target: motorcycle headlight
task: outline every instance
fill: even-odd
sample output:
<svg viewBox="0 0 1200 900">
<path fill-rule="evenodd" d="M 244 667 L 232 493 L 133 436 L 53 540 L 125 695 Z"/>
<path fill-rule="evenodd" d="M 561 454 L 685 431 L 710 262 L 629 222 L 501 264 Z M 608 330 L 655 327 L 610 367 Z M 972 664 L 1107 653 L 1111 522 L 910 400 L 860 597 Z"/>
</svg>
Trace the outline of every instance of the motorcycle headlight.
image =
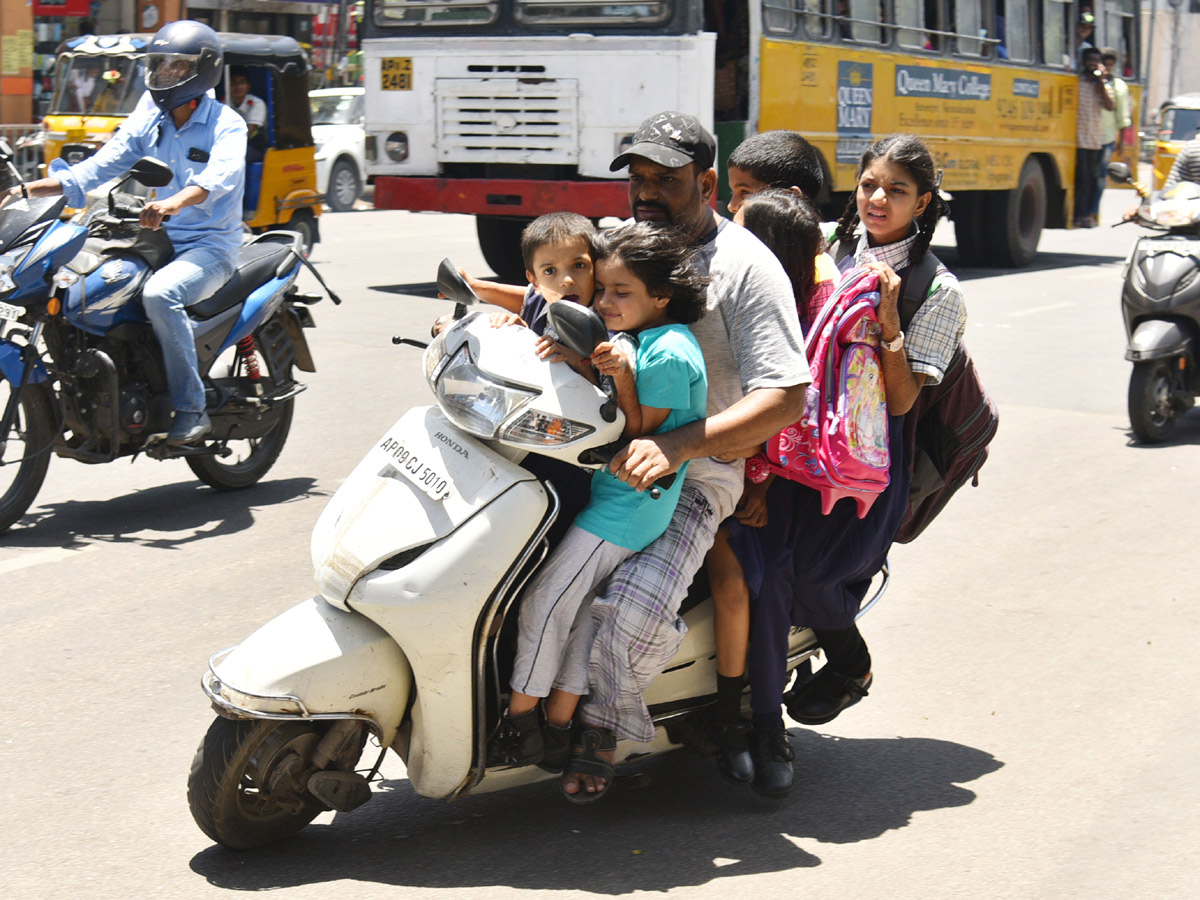
<svg viewBox="0 0 1200 900">
<path fill-rule="evenodd" d="M 471 355 L 469 344 L 463 343 L 447 362 L 440 364 L 440 373 L 435 376 L 435 395 L 442 410 L 453 423 L 469 433 L 485 439 L 492 439 L 506 420 L 520 410 L 540 394 L 537 390 L 511 384 L 493 378 L 478 367 Z M 430 355 L 427 350 L 427 366 Z"/>
<path fill-rule="evenodd" d="M 1189 200 L 1165 200 L 1155 204 L 1152 211 L 1155 223 L 1164 227 L 1180 227 L 1192 224 L 1196 217 L 1196 204 Z"/>
</svg>

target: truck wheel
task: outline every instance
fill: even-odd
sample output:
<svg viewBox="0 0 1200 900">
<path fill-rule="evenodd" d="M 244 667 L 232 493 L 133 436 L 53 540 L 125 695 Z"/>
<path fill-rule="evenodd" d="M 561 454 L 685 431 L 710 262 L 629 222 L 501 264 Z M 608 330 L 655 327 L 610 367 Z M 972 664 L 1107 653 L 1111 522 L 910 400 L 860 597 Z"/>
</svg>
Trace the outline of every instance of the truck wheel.
<svg viewBox="0 0 1200 900">
<path fill-rule="evenodd" d="M 521 234 L 524 228 L 531 220 L 526 218 L 517 218 L 486 216 L 476 216 L 477 235 L 481 251 L 487 263 L 500 278 L 508 283 L 521 284 L 525 282 L 525 270 L 520 245 Z"/>
<path fill-rule="evenodd" d="M 29 384 L 22 390 L 14 423 L 8 434 L 3 436 L 7 441 L 3 454 L 4 465 L 0 468 L 0 533 L 7 529 L 23 516 L 36 497 L 45 479 L 57 430 L 52 399 L 42 384 Z M 0 413 L 6 408 L 12 393 L 12 383 L 0 378 Z"/>
<path fill-rule="evenodd" d="M 1047 205 L 1047 193 L 1045 175 L 1039 162 L 1031 156 L 1024 162 L 1017 189 L 998 193 L 993 199 L 992 220 L 998 227 L 999 235 L 993 234 L 992 264 L 1007 267 L 1024 267 L 1034 259 L 1046 217 Z"/>
<path fill-rule="evenodd" d="M 1171 389 L 1171 374 L 1166 360 L 1135 364 L 1131 375 L 1128 397 L 1128 410 L 1132 430 L 1137 439 L 1143 443 L 1152 444 L 1166 441 L 1175 427 L 1177 415 L 1169 401 Z"/>
</svg>

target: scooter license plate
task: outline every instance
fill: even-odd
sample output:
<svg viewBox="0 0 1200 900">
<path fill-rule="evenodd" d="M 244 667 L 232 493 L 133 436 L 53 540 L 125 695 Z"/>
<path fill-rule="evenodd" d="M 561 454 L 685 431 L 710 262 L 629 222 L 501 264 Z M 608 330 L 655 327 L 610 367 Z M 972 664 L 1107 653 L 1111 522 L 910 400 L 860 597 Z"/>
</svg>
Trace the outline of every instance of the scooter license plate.
<svg viewBox="0 0 1200 900">
<path fill-rule="evenodd" d="M 452 490 L 451 481 L 435 453 L 415 453 L 401 443 L 390 450 L 393 457 L 388 466 L 432 499 L 440 501 L 450 496 Z"/>
<path fill-rule="evenodd" d="M 0 303 L 0 320 L 17 321 L 24 313 L 24 309 L 8 304 Z"/>
</svg>

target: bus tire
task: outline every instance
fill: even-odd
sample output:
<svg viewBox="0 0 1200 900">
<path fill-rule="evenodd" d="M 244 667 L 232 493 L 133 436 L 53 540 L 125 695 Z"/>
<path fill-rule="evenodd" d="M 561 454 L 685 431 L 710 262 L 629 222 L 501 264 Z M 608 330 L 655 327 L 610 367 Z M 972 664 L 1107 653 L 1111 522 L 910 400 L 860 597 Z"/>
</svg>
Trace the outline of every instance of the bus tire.
<svg viewBox="0 0 1200 900">
<path fill-rule="evenodd" d="M 531 219 L 523 218 L 484 216 L 476 216 L 476 226 L 479 245 L 485 260 L 492 269 L 503 281 L 516 284 L 525 284 L 525 271 L 520 244 L 522 231 Z"/>
<path fill-rule="evenodd" d="M 1041 165 L 1034 157 L 1025 159 L 1016 190 L 997 193 L 993 200 L 992 226 L 998 231 L 999 240 L 993 242 L 993 264 L 1006 267 L 1025 267 L 1034 259 L 1047 213 L 1047 189 L 1045 175 Z"/>
<path fill-rule="evenodd" d="M 960 192 L 955 193 L 951 202 L 951 216 L 954 222 L 956 241 L 959 257 L 958 261 L 961 266 L 980 266 L 986 264 L 987 246 L 985 234 L 987 219 L 986 193 L 978 192 Z"/>
</svg>

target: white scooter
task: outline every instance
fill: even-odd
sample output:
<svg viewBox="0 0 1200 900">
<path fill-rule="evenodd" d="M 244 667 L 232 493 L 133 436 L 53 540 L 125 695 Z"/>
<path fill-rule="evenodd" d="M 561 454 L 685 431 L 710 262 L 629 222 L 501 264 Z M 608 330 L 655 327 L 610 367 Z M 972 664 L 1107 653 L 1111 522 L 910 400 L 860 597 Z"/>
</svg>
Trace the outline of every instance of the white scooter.
<svg viewBox="0 0 1200 900">
<path fill-rule="evenodd" d="M 492 328 L 487 312 L 466 310 L 478 301 L 447 259 L 439 269 L 438 290 L 458 304 L 453 322 L 424 349 L 424 371 L 438 405 L 412 408 L 382 436 L 331 499 L 314 528 L 311 547 L 319 594 L 268 622 L 240 645 L 215 654 L 201 683 L 218 714 L 196 753 L 188 783 L 189 806 L 198 825 L 212 840 L 234 849 L 259 846 L 297 833 L 323 810 L 351 811 L 371 797 L 370 783 L 390 746 L 401 758 L 416 793 L 440 799 L 511 787 L 550 777 L 539 767 L 486 767 L 486 745 L 505 704 L 501 674 L 513 651 L 498 640 L 504 616 L 515 615 L 514 599 L 549 551 L 547 534 L 560 509 L 557 491 L 518 464 L 529 452 L 595 468 L 614 454 L 624 423 L 613 396 L 564 366 L 537 358 L 533 331 L 519 327 Z M 617 761 L 675 748 L 670 726 L 712 702 L 716 682 L 711 600 L 706 597 L 683 614 L 689 630 L 676 657 L 645 697 L 659 729 L 652 744 L 619 743 Z M 586 356 L 608 334 L 592 310 L 562 302 L 551 307 L 552 323 L 566 344 Z M 806 628 L 791 635 L 789 667 L 799 665 L 818 649 Z M 377 762 L 366 775 L 355 770 L 370 732 L 382 748 Z M 887 586 L 887 571 L 862 613 L 877 601 Z"/>
</svg>

